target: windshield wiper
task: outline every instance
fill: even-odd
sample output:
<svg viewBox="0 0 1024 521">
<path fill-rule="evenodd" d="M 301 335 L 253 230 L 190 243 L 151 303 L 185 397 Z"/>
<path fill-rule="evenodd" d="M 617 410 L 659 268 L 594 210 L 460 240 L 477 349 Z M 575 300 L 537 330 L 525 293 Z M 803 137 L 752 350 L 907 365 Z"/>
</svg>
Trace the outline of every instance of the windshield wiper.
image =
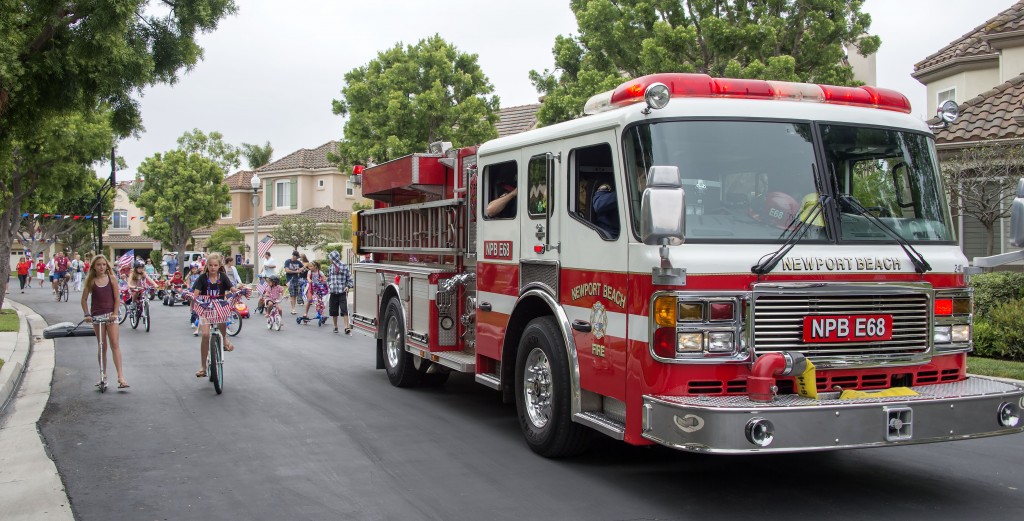
<svg viewBox="0 0 1024 521">
<path fill-rule="evenodd" d="M 923 274 L 933 269 L 921 254 L 907 240 L 863 206 L 853 195 L 841 195 L 840 200 L 846 203 L 860 215 L 883 231 L 899 244 L 910 259 L 914 266 L 916 272 Z"/>
<path fill-rule="evenodd" d="M 786 240 L 781 247 L 774 252 L 766 255 L 761 258 L 758 263 L 751 267 L 751 272 L 758 275 L 763 275 L 772 271 L 777 265 L 796 245 L 806 234 L 814 220 L 823 214 L 824 206 L 828 204 L 831 198 L 826 195 L 821 195 L 818 200 L 805 217 L 801 216 L 803 209 L 794 217 L 793 221 L 800 220 L 796 228 L 791 228 L 791 232 Z"/>
</svg>

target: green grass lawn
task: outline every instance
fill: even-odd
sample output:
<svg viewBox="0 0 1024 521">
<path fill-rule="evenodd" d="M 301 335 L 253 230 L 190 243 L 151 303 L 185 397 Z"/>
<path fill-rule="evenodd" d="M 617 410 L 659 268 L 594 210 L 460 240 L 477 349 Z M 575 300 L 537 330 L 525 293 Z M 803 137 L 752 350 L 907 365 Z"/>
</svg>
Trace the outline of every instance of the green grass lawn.
<svg viewBox="0 0 1024 521">
<path fill-rule="evenodd" d="M 17 313 L 14 310 L 6 309 L 4 310 L 0 310 L 0 332 L 4 332 L 19 331 L 19 322 Z"/>
<path fill-rule="evenodd" d="M 967 372 L 975 374 L 1015 379 L 1024 380 L 1024 362 L 1009 361 L 969 356 L 967 362 Z"/>
</svg>

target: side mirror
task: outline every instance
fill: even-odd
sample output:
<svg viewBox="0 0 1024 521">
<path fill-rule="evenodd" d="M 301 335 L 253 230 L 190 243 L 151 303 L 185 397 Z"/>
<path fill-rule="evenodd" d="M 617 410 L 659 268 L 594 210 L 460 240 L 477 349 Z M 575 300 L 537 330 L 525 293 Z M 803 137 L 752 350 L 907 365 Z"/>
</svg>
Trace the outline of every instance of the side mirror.
<svg viewBox="0 0 1024 521">
<path fill-rule="evenodd" d="M 685 237 L 685 191 L 682 187 L 679 168 L 675 166 L 652 166 L 648 172 L 647 185 L 642 197 L 640 231 L 642 240 L 645 244 L 652 245 L 662 244 L 666 238 L 671 243 L 681 243 Z"/>
<path fill-rule="evenodd" d="M 1011 244 L 1015 247 L 1024 247 L 1024 178 L 1020 178 L 1018 182 L 1016 197 L 1011 204 Z"/>
</svg>

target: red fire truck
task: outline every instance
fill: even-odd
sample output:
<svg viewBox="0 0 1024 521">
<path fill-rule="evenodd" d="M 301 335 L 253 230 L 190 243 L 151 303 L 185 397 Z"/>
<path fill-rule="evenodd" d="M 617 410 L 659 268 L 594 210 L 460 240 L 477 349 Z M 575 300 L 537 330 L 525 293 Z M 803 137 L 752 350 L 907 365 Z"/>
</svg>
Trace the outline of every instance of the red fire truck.
<svg viewBox="0 0 1024 521">
<path fill-rule="evenodd" d="M 658 444 L 690 451 L 725 453 L 809 451 L 947 441 L 1021 432 L 1022 387 L 965 373 L 973 313 L 968 262 L 957 245 L 930 128 L 912 115 L 903 95 L 886 89 L 716 78 L 698 74 L 657 74 L 632 80 L 587 102 L 586 117 L 460 149 L 438 142 L 432 149 L 365 169 L 362 193 L 376 204 L 356 216 L 356 250 L 373 261 L 354 264 L 353 326 L 376 339 L 377 363 L 395 387 L 442 384 L 452 371 L 465 372 L 516 405 L 521 429 L 531 450 L 552 457 L 578 453 L 594 431 L 633 444 Z M 940 114 L 951 120 L 955 106 Z"/>
</svg>

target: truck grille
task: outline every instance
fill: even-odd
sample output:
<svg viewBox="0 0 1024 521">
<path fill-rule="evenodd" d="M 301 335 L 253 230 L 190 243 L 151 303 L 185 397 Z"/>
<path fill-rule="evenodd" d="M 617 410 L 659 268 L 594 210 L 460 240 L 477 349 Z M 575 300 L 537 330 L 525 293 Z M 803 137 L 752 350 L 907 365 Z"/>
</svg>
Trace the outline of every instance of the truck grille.
<svg viewBox="0 0 1024 521">
<path fill-rule="evenodd" d="M 929 353 L 932 327 L 930 321 L 932 296 L 930 290 L 918 290 L 905 287 L 889 288 L 882 286 L 855 286 L 837 285 L 781 291 L 777 286 L 770 292 L 761 293 L 755 290 L 752 313 L 753 343 L 757 353 L 780 351 L 797 351 L 812 357 L 875 355 L 881 358 Z M 803 318 L 809 315 L 869 315 L 886 314 L 893 316 L 892 340 L 882 341 L 823 343 L 805 343 L 803 339 Z"/>
</svg>

